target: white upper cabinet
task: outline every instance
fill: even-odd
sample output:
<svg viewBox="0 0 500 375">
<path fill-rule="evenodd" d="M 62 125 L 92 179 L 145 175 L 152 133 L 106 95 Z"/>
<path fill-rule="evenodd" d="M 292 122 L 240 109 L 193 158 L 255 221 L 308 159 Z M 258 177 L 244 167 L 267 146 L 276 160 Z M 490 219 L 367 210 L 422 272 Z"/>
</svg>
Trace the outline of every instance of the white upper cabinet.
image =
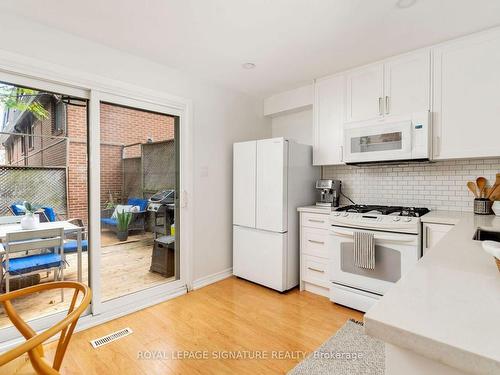
<svg viewBox="0 0 500 375">
<path fill-rule="evenodd" d="M 346 107 L 345 120 L 349 122 L 354 121 L 360 121 L 374 119 L 378 118 L 383 115 L 383 81 L 384 67 L 382 63 L 371 65 L 351 71 L 346 74 Z"/>
<path fill-rule="evenodd" d="M 344 123 L 368 121 L 389 121 L 391 117 L 399 118 L 426 111 L 432 111 L 433 139 L 433 159 L 496 157 L 500 155 L 500 27 L 442 44 L 431 48 L 419 50 L 318 80 L 315 84 L 314 115 L 314 165 L 342 164 L 342 131 Z"/>
<path fill-rule="evenodd" d="M 313 138 L 313 165 L 328 165 L 341 164 L 343 151 L 342 142 L 342 135 L 345 79 L 343 75 L 338 75 L 317 80 L 314 86 L 314 115 Z"/>
<path fill-rule="evenodd" d="M 408 115 L 417 112 L 422 112 L 430 110 L 430 86 L 431 80 L 430 69 L 431 65 L 430 60 L 430 51 L 426 50 L 404 55 L 389 60 L 384 63 L 384 95 L 383 99 L 384 115 Z"/>
<path fill-rule="evenodd" d="M 314 99 L 314 143 L 313 148 L 314 154 L 314 165 L 334 165 L 343 163 L 343 122 L 352 122 L 372 120 L 383 120 L 391 116 L 410 116 L 416 112 L 428 111 L 430 107 L 431 62 L 429 50 L 421 50 L 414 53 L 407 54 L 341 74 L 319 79 L 315 82 Z"/>
<path fill-rule="evenodd" d="M 430 107 L 430 85 L 431 81 L 430 68 L 430 50 L 423 50 L 389 59 L 383 62 L 356 69 L 346 74 L 346 111 L 345 122 L 351 122 L 372 120 L 394 115 L 410 115 L 415 112 L 427 111 Z"/>
<path fill-rule="evenodd" d="M 433 111 L 434 135 L 434 158 L 439 159 L 500 156 L 500 29 L 487 32 L 443 44 L 434 50 L 434 88 Z"/>
</svg>

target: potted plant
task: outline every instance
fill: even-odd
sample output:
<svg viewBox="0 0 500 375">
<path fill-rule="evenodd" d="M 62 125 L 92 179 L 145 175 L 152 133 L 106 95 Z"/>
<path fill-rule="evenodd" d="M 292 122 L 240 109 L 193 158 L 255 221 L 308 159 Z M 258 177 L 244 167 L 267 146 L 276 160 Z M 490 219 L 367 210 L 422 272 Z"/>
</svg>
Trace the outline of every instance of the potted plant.
<svg viewBox="0 0 500 375">
<path fill-rule="evenodd" d="M 117 212 L 116 216 L 117 218 L 117 237 L 119 241 L 126 241 L 128 238 L 128 228 L 130 223 L 132 219 L 132 213 L 128 212 L 122 212 Z"/>
<path fill-rule="evenodd" d="M 35 210 L 31 203 L 25 201 L 23 204 L 25 209 L 25 214 L 21 219 L 21 228 L 27 230 L 31 230 L 36 228 L 38 224 L 38 222 L 37 218 L 35 214 Z"/>
</svg>

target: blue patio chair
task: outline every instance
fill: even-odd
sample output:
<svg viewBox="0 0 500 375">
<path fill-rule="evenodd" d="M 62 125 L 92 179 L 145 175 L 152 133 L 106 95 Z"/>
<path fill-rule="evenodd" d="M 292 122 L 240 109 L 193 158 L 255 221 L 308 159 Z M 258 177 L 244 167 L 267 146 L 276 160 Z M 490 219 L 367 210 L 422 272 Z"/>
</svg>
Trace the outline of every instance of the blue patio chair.
<svg viewBox="0 0 500 375">
<path fill-rule="evenodd" d="M 67 239 L 65 240 L 63 248 L 65 254 L 77 252 L 78 246 L 76 236 L 72 234 L 66 236 Z M 88 251 L 88 239 L 86 239 L 87 235 L 86 231 L 84 230 L 82 234 L 82 252 Z M 69 219 L 68 222 L 85 229 L 84 223 L 82 219 L 74 218 L 76 219 Z"/>
<path fill-rule="evenodd" d="M 21 203 L 15 203 L 11 205 L 9 207 L 12 213 L 16 216 L 22 216 L 25 214 L 26 210 L 23 204 Z"/>
<path fill-rule="evenodd" d="M 127 205 L 136 206 L 140 207 L 138 212 L 132 212 L 132 218 L 131 222 L 129 226 L 129 231 L 140 231 L 144 232 L 146 228 L 146 209 L 149 203 L 147 199 L 132 197 L 127 200 Z M 105 209 L 101 211 L 101 228 L 109 229 L 117 233 L 117 219 L 112 217 L 115 208 Z"/>
<path fill-rule="evenodd" d="M 148 200 L 134 197 L 127 199 L 127 205 L 138 206 L 140 209 L 140 211 L 145 211 L 148 205 Z"/>
<path fill-rule="evenodd" d="M 37 210 L 37 213 L 40 217 L 40 221 L 42 222 L 46 222 L 51 221 L 49 222 L 57 221 L 57 215 L 54 209 L 50 207 L 42 207 L 41 210 Z M 15 203 L 11 205 L 10 204 L 9 208 L 13 215 L 17 216 L 21 216 L 25 215 L 26 211 L 25 207 L 24 207 L 23 203 Z"/>
<path fill-rule="evenodd" d="M 58 279 L 63 280 L 63 273 L 65 260 L 63 250 L 64 232 L 63 228 L 50 229 L 12 232 L 7 234 L 0 253 L 2 260 L 0 269 L 4 272 L 0 280 L 5 279 L 5 287 L 7 294 L 10 290 L 10 279 L 13 277 L 25 276 L 42 272 L 54 270 L 54 282 Z M 45 253 L 23 256 L 11 257 L 12 254 L 36 250 L 37 251 L 43 249 L 54 249 L 54 252 Z"/>
<path fill-rule="evenodd" d="M 42 209 L 44 213 L 48 220 L 48 221 L 53 222 L 58 221 L 58 217 L 53 207 L 43 206 Z"/>
<path fill-rule="evenodd" d="M 64 247 L 64 253 L 66 254 L 73 253 L 77 252 L 78 247 L 77 240 L 67 240 L 64 244 L 63 249 Z M 88 240 L 84 239 L 86 240 L 82 240 L 82 252 L 88 251 Z"/>
</svg>

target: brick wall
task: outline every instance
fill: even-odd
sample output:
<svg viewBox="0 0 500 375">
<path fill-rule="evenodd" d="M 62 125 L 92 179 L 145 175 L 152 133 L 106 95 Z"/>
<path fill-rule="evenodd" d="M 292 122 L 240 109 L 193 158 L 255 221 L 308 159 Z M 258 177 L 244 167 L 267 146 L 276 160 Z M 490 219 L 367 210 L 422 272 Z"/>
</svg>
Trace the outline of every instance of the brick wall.
<svg viewBox="0 0 500 375">
<path fill-rule="evenodd" d="M 43 166 L 64 166 L 66 159 L 66 149 L 67 145 L 64 140 L 53 136 L 52 131 L 55 109 L 54 100 L 47 98 L 43 98 L 41 102 L 47 110 L 49 115 L 46 119 L 39 120 L 29 114 L 22 120 L 22 124 L 32 123 L 33 127 L 32 147 L 30 147 L 28 136 L 24 137 L 17 137 L 14 139 L 11 156 L 11 165 L 18 165 Z M 22 152 L 22 143 L 25 143 L 27 151 L 25 156 Z"/>
<path fill-rule="evenodd" d="M 174 118 L 169 116 L 109 104 L 103 103 L 100 109 L 101 143 L 101 204 L 103 205 L 109 198 L 110 193 L 119 199 L 125 200 L 129 197 L 122 197 L 122 189 L 123 175 L 121 159 L 122 155 L 123 145 L 131 145 L 137 143 L 145 143 L 150 139 L 155 142 L 172 139 L 174 138 Z M 125 157 L 140 157 L 140 146 L 133 147 L 127 147 L 123 150 Z M 139 172 L 137 177 L 140 178 Z"/>
<path fill-rule="evenodd" d="M 418 206 L 433 209 L 464 211 L 473 211 L 473 197 L 466 187 L 467 181 L 474 181 L 479 175 L 487 178 L 490 184 L 494 183 L 496 173 L 500 172 L 500 159 L 472 159 L 470 160 L 453 160 L 422 164 L 417 163 L 386 166 L 357 167 L 353 166 L 325 166 L 322 171 L 323 177 L 342 180 L 342 189 L 343 193 L 359 204 L 372 204 Z M 342 198 L 342 204 L 347 204 L 346 199 Z"/>
<path fill-rule="evenodd" d="M 67 135 L 70 140 L 68 158 L 68 218 L 81 218 L 86 223 L 88 219 L 88 190 L 87 141 L 87 108 L 69 105 L 67 108 Z"/>
</svg>

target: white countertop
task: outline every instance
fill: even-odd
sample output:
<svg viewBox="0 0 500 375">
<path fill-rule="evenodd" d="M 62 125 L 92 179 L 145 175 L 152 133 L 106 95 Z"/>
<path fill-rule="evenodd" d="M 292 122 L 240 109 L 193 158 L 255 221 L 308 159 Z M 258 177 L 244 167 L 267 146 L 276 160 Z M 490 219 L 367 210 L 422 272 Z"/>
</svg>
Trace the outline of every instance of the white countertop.
<svg viewBox="0 0 500 375">
<path fill-rule="evenodd" d="M 419 354 L 466 372 L 485 374 L 500 374 L 500 273 L 497 269 L 493 257 L 484 252 L 480 242 L 471 239 L 478 227 L 489 228 L 500 231 L 500 217 L 475 215 L 471 213 L 436 211 L 422 217 L 422 222 L 450 223 L 455 225 L 435 247 L 428 251 L 413 269 L 389 290 L 379 302 L 365 314 L 365 329 L 368 334 L 384 341 L 413 351 Z"/>
<path fill-rule="evenodd" d="M 336 209 L 335 207 L 319 206 L 315 205 L 311 205 L 309 206 L 305 206 L 299 207 L 298 206 L 297 211 L 302 212 L 314 213 L 325 214 L 329 214 Z"/>
<path fill-rule="evenodd" d="M 429 223 L 448 224 L 455 225 L 459 223 L 462 219 L 475 215 L 471 212 L 449 211 L 439 210 L 431 211 L 425 215 L 420 218 L 423 223 Z"/>
</svg>

